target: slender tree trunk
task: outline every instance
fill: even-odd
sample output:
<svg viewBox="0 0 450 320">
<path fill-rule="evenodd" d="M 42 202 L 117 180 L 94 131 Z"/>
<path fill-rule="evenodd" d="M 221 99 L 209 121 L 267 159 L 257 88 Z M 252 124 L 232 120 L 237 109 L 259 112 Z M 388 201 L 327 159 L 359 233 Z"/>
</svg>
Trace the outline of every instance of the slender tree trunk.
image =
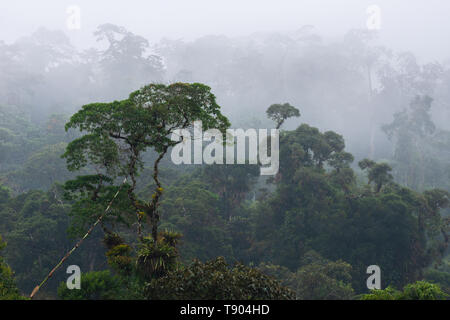
<svg viewBox="0 0 450 320">
<path fill-rule="evenodd" d="M 159 155 L 157 159 L 154 164 L 154 168 L 153 177 L 156 185 L 155 192 L 153 196 L 152 203 L 150 207 L 150 222 L 152 229 L 152 237 L 155 244 L 157 241 L 158 228 L 159 218 L 158 208 L 159 204 L 159 200 L 162 193 L 162 189 L 161 184 L 158 177 L 159 171 L 159 164 L 165 155 L 169 147 L 165 147 L 165 149 Z"/>
</svg>

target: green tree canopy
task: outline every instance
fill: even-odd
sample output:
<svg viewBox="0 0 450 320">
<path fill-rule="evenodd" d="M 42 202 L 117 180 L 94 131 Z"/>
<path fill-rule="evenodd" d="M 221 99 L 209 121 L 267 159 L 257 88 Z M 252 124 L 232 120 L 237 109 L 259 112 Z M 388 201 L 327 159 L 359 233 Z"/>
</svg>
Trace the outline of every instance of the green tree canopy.
<svg viewBox="0 0 450 320">
<path fill-rule="evenodd" d="M 288 103 L 283 103 L 285 104 L 272 104 L 266 111 L 268 118 L 276 122 L 276 129 L 279 129 L 286 119 L 293 117 L 300 117 L 300 113 L 298 109 L 292 106 Z"/>
<path fill-rule="evenodd" d="M 220 258 L 203 263 L 197 260 L 188 266 L 171 272 L 166 276 L 155 280 L 149 283 L 146 290 L 147 297 L 151 299 L 176 300 L 245 300 L 267 300 L 274 299 L 278 300 L 291 299 L 295 298 L 294 292 L 280 285 L 278 281 L 260 272 L 259 270 L 239 264 L 229 268 L 224 258 Z"/>
</svg>

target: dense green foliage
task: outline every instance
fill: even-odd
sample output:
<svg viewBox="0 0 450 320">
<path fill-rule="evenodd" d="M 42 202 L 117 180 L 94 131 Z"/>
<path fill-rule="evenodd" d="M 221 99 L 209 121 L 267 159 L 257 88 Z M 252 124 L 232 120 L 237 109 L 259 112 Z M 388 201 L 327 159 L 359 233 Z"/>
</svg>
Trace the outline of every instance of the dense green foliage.
<svg viewBox="0 0 450 320">
<path fill-rule="evenodd" d="M 17 287 L 14 279 L 14 275 L 10 267 L 5 263 L 4 259 L 0 254 L 0 300 L 13 300 L 22 298 Z M 2 240 L 0 235 L 0 253 L 5 248 L 6 244 Z"/>
<path fill-rule="evenodd" d="M 241 264 L 237 264 L 231 268 L 227 266 L 226 261 L 222 258 L 217 258 L 216 260 L 208 261 L 204 263 L 196 260 L 189 266 L 170 272 L 166 276 L 153 280 L 147 285 L 146 292 L 146 296 L 150 299 L 175 300 L 179 299 L 183 300 L 202 300 L 206 299 L 225 300 L 267 300 L 274 299 L 278 300 L 291 299 L 295 298 L 295 294 L 289 289 L 283 287 L 275 280 L 257 270 L 245 266 Z"/>
<path fill-rule="evenodd" d="M 64 300 L 105 300 L 118 299 L 120 298 L 121 286 L 119 279 L 111 274 L 109 270 L 93 272 L 84 273 L 81 277 L 81 290 L 69 290 L 67 287 L 65 282 L 61 283 L 58 289 L 58 296 Z"/>
<path fill-rule="evenodd" d="M 340 261 L 333 262 L 323 258 L 316 252 L 310 251 L 305 254 L 301 261 L 301 265 L 297 271 L 292 272 L 285 267 L 263 263 L 257 267 L 267 274 L 283 280 L 282 284 L 293 289 L 296 293 L 296 298 L 303 300 L 343 300 L 352 299 L 355 295 L 354 291 L 351 285 L 351 271 L 352 267 L 347 263 Z"/>
<path fill-rule="evenodd" d="M 61 201 L 61 190 L 56 187 L 47 192 L 39 191 L 32 191 L 21 194 L 15 197 L 11 196 L 9 190 L 4 188 L 0 189 L 0 214 L 0 218 L 3 222 L 0 226 L 0 231 L 8 241 L 8 245 L 4 251 L 4 256 L 16 273 L 16 282 L 23 292 L 29 294 L 39 280 L 43 279 L 53 266 L 65 253 L 73 243 L 73 238 L 68 237 L 67 231 L 70 224 L 68 214 L 70 206 Z M 98 233 L 86 243 L 85 251 L 76 253 L 69 262 L 75 262 L 85 270 L 93 269 L 94 264 L 103 262 L 103 248 L 99 247 L 100 243 Z M 64 270 L 60 270 L 48 285 L 49 292 L 54 292 L 59 282 L 65 278 Z"/>
</svg>

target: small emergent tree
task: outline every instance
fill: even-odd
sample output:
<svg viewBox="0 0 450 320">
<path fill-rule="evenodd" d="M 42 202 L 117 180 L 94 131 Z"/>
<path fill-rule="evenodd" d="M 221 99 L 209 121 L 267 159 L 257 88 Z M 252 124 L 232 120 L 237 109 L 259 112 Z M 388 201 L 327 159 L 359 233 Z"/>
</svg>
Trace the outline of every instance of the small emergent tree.
<svg viewBox="0 0 450 320">
<path fill-rule="evenodd" d="M 82 199 L 101 200 L 101 195 L 105 200 L 112 192 L 106 192 L 105 183 L 113 184 L 121 177 L 128 177 L 132 185 L 127 185 L 128 205 L 122 203 L 122 210 L 115 216 L 120 222 L 125 220 L 119 215 L 124 212 L 134 212 L 138 225 L 138 238 L 143 242 L 142 221 L 146 218 L 150 225 L 153 244 L 157 244 L 159 216 L 158 208 L 163 189 L 158 177 L 158 166 L 170 147 L 182 142 L 182 138 L 178 141 L 171 141 L 171 135 L 177 129 L 190 129 L 196 120 L 202 121 L 204 130 L 215 128 L 225 132 L 230 125 L 228 119 L 222 115 L 215 99 L 208 86 L 201 84 L 174 83 L 169 85 L 159 84 L 150 84 L 130 94 L 128 99 L 106 103 L 94 103 L 83 106 L 81 110 L 72 116 L 65 129 L 77 128 L 86 134 L 70 143 L 63 157 L 67 158 L 68 168 L 73 171 L 89 166 L 96 168 L 98 175 L 81 177 L 66 184 L 67 189 L 73 194 L 82 194 Z M 138 198 L 136 194 L 136 178 L 144 165 L 142 155 L 148 150 L 153 150 L 158 154 L 153 164 L 153 176 L 155 188 L 152 198 L 148 201 Z M 88 216 L 94 213 L 81 208 L 86 201 L 82 202 L 78 207 L 83 214 Z"/>
<path fill-rule="evenodd" d="M 363 170 L 367 170 L 368 174 L 368 184 L 375 183 L 375 190 L 377 193 L 380 192 L 381 188 L 385 185 L 393 181 L 393 176 L 389 173 L 393 170 L 388 164 L 384 163 L 377 163 L 372 160 L 368 159 L 364 159 L 358 163 L 359 167 Z"/>
<path fill-rule="evenodd" d="M 269 119 L 270 119 L 276 122 L 276 129 L 279 129 L 286 119 L 293 117 L 300 117 L 300 113 L 299 110 L 288 103 L 283 103 L 285 104 L 273 104 L 267 109 L 266 113 Z"/>
</svg>

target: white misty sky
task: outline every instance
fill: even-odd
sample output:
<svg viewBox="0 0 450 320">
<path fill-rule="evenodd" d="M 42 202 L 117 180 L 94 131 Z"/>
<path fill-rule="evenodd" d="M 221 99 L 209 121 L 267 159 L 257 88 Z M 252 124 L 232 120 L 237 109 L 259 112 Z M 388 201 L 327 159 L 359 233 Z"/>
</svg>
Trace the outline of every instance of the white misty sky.
<svg viewBox="0 0 450 320">
<path fill-rule="evenodd" d="M 133 32 L 144 36 L 153 41 L 158 41 L 161 37 L 191 39 L 208 34 L 221 34 L 229 36 L 239 36 L 261 31 L 285 31 L 297 29 L 304 25 L 313 25 L 321 36 L 328 37 L 339 36 L 353 28 L 365 28 L 368 15 L 365 11 L 370 4 L 380 6 L 382 21 L 380 35 L 382 42 L 398 51 L 411 50 L 423 60 L 441 60 L 450 58 L 450 1 L 446 0 L 259 0 L 113 0 L 0 0 L 0 39 L 9 43 L 21 36 L 28 35 L 42 25 L 50 29 L 60 29 L 66 32 L 77 46 L 85 47 L 94 44 L 92 32 L 100 24 L 109 22 L 123 26 Z M 81 10 L 81 30 L 75 31 L 68 30 L 66 26 L 67 15 L 66 8 L 70 5 L 78 5 Z"/>
</svg>

